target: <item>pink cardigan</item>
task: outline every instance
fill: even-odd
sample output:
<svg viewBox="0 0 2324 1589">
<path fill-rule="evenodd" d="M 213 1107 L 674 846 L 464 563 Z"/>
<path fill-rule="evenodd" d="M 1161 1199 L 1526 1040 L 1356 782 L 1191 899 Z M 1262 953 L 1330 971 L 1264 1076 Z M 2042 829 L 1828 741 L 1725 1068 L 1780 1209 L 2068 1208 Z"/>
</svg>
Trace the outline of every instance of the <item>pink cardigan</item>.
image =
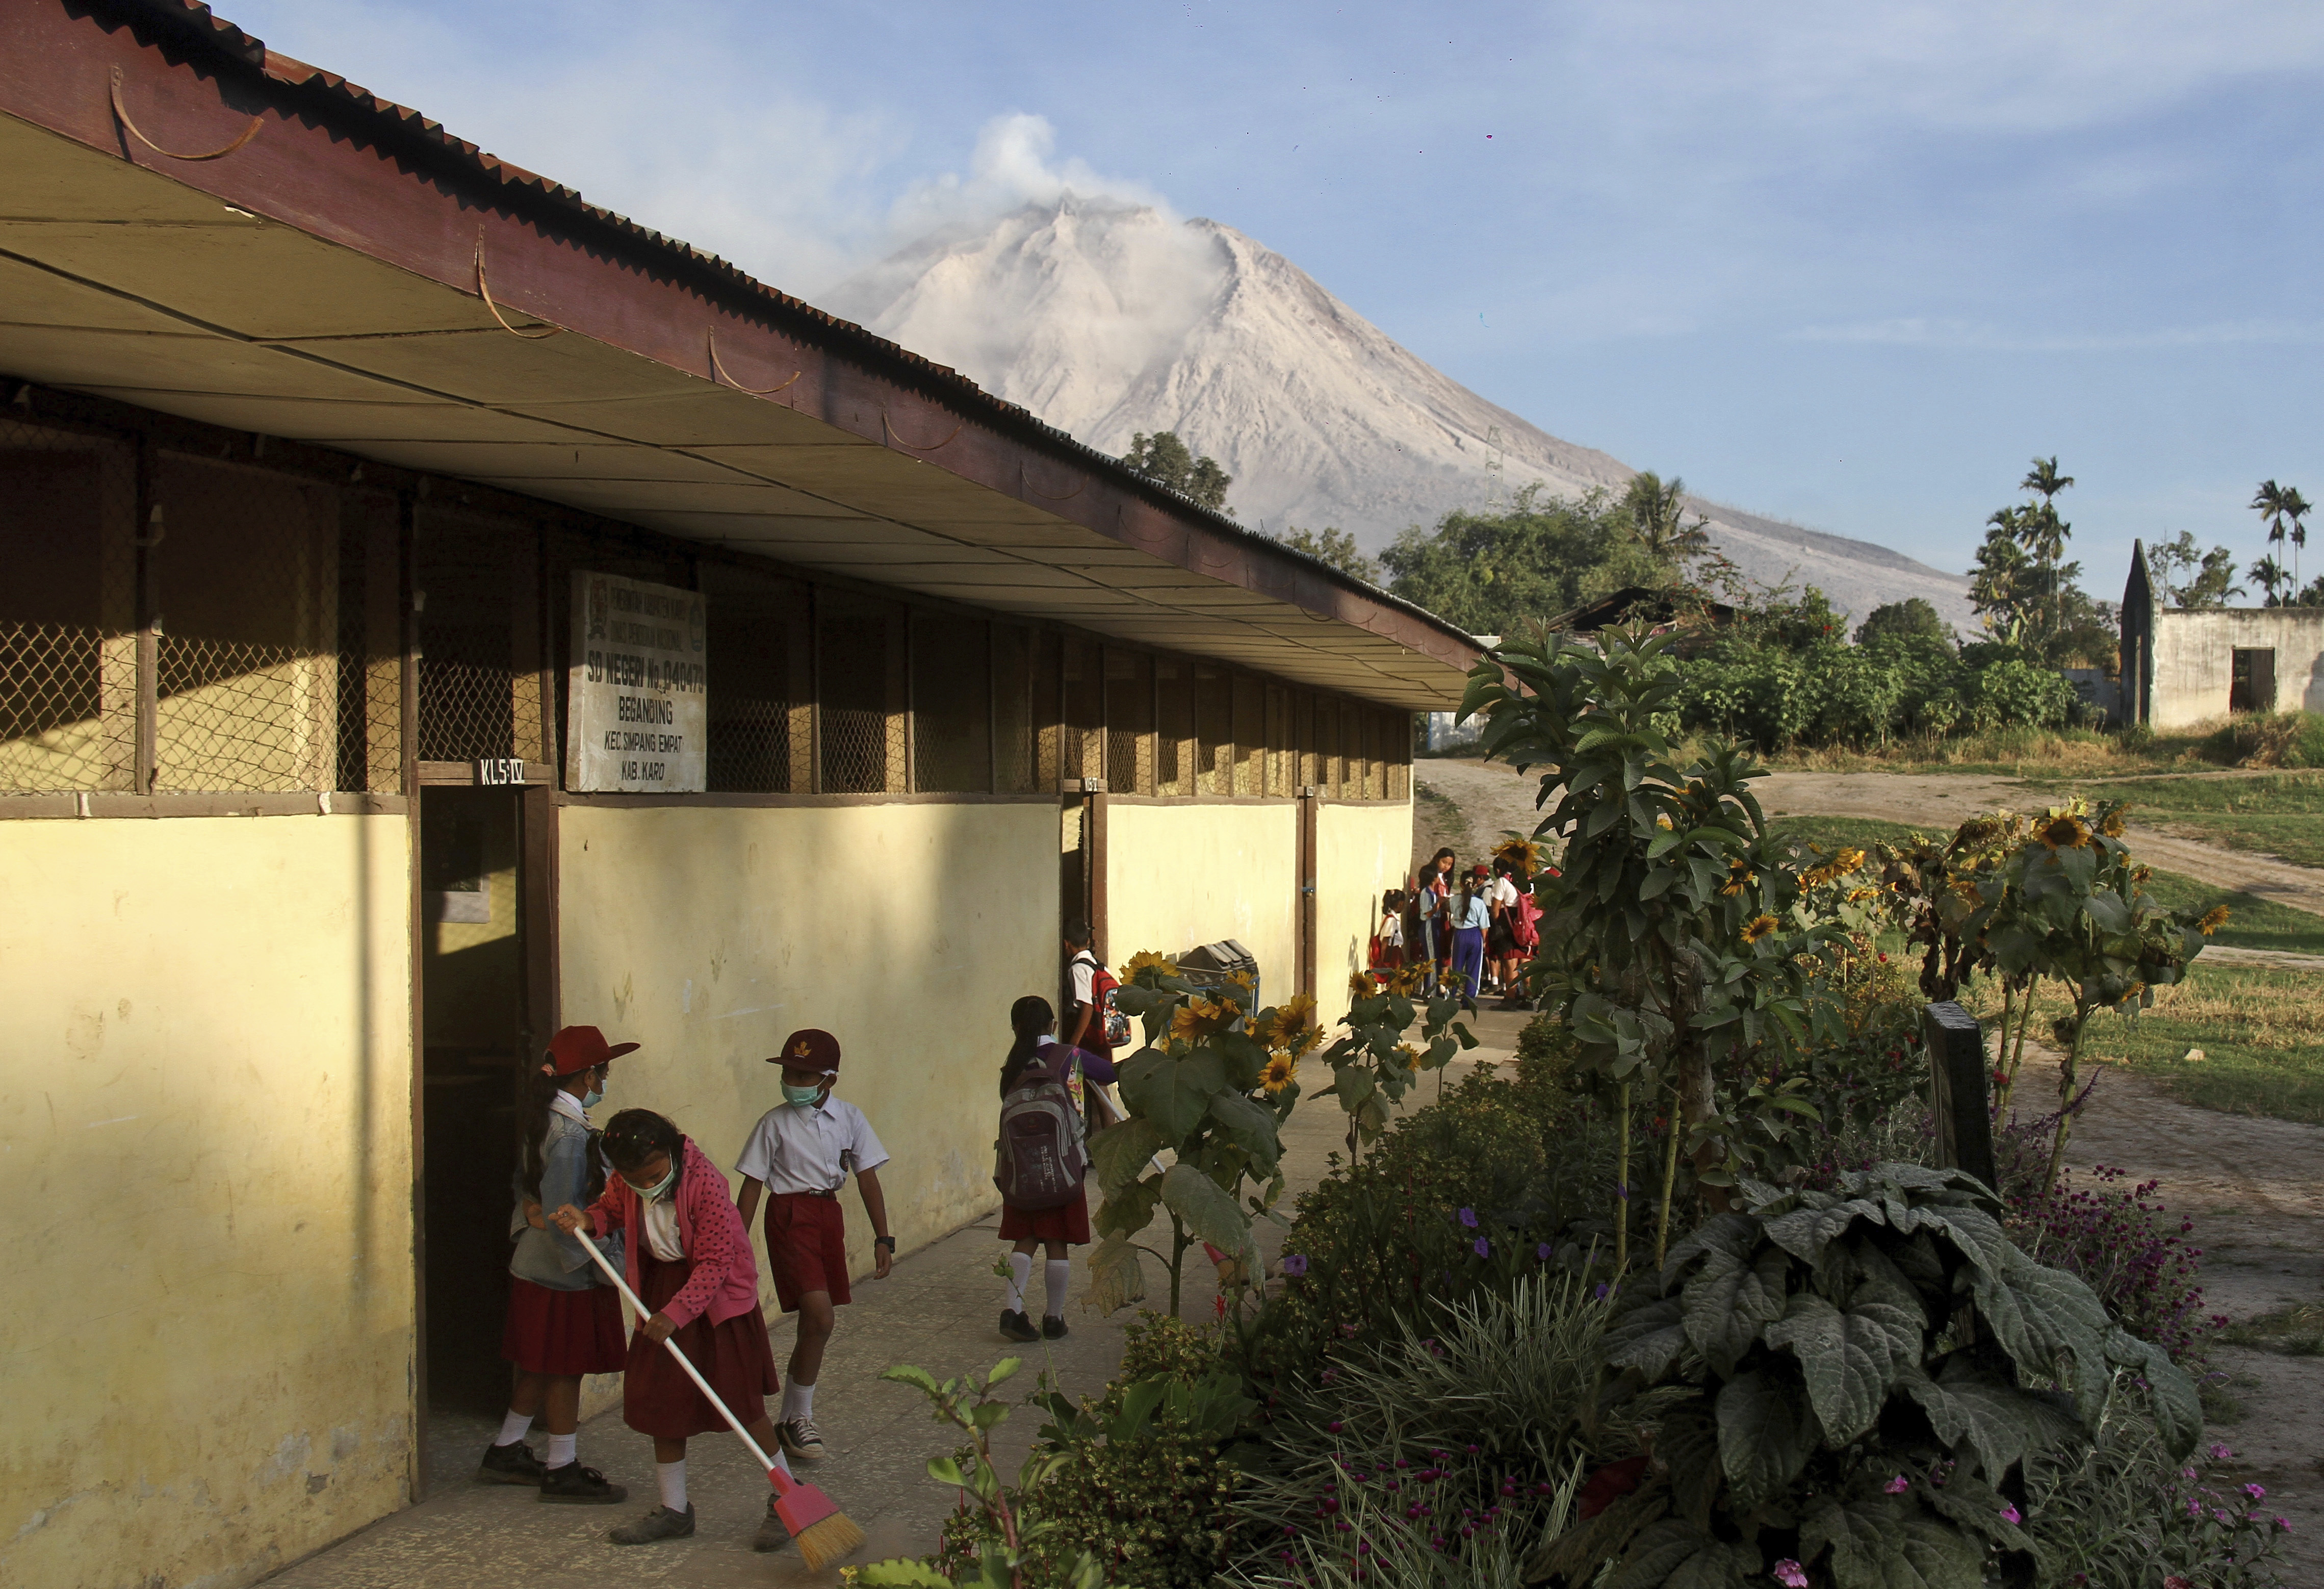
<svg viewBox="0 0 2324 1589">
<path fill-rule="evenodd" d="M 744 1314 L 758 1307 L 758 1273 L 749 1237 L 722 1171 L 687 1137 L 681 1141 L 681 1172 L 675 1194 L 682 1243 L 694 1266 L 686 1284 L 661 1309 L 681 1327 L 706 1313 L 714 1326 Z M 608 1175 L 604 1193 L 587 1212 L 593 1229 L 599 1236 L 627 1229 L 625 1276 L 632 1291 L 642 1294 L 641 1255 L 646 1244 L 639 1196 L 619 1174 Z"/>
</svg>

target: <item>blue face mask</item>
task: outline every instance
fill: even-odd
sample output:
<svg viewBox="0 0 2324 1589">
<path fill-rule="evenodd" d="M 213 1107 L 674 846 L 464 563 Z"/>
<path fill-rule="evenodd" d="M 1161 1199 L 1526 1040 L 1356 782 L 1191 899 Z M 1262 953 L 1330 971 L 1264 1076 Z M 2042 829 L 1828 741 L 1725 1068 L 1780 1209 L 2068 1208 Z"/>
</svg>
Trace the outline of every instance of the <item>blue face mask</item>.
<svg viewBox="0 0 2324 1589">
<path fill-rule="evenodd" d="M 784 1082 L 782 1091 L 787 1101 L 795 1107 L 805 1109 L 816 1106 L 820 1100 L 823 1093 L 822 1083 L 811 1086 L 800 1087 Z"/>
<path fill-rule="evenodd" d="M 631 1182 L 632 1189 L 642 1201 L 650 1203 L 659 1200 L 668 1195 L 678 1178 L 679 1167 L 674 1156 L 667 1174 L 652 1188 L 640 1188 Z"/>
<path fill-rule="evenodd" d="M 602 1089 L 593 1089 L 579 1098 L 580 1105 L 585 1111 L 594 1107 L 603 1101 L 604 1095 Z"/>
</svg>

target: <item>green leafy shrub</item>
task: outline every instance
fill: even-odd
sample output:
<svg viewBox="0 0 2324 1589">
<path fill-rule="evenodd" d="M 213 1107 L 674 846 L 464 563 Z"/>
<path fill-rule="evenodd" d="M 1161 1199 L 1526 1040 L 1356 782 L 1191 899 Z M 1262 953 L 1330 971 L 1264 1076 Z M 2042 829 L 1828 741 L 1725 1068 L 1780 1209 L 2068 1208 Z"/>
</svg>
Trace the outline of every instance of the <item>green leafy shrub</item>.
<svg viewBox="0 0 2324 1589">
<path fill-rule="evenodd" d="M 2276 1569 L 2290 1526 L 2265 1505 L 2265 1488 L 2238 1482 L 2216 1469 L 2236 1455 L 2224 1445 L 2211 1445 L 2198 1463 L 2175 1461 L 2156 1429 L 2145 1392 L 2124 1375 L 2090 1445 L 2077 1452 L 2029 1463 L 2024 1530 L 2034 1541 L 2043 1584 L 2114 1589 L 2163 1589 L 2173 1577 L 2209 1589 L 2278 1589 Z"/>
<path fill-rule="evenodd" d="M 1715 641 L 1682 663 L 1678 713 L 1684 728 L 1732 734 L 1767 752 L 1793 744 L 1875 746 L 1902 736 L 1992 731 L 2006 725 L 2057 729 L 2078 722 L 2084 714 L 2079 695 L 2062 674 L 1993 645 L 1957 649 L 1941 637 L 1889 633 L 1854 647 L 1826 637 L 1795 648 L 1743 636 Z"/>
<path fill-rule="evenodd" d="M 2035 1545 L 2021 1527 L 2026 1461 L 2074 1446 L 2098 1427 L 2119 1369 L 2132 1369 L 2148 1382 L 2163 1448 L 2181 1456 L 2198 1441 L 2202 1419 L 2193 1383 L 2163 1352 L 2117 1328 L 2085 1285 L 2025 1257 L 2004 1234 L 1991 1193 L 1961 1173 L 1886 1163 L 1841 1178 L 1839 1190 L 1786 1193 L 1752 1186 L 1750 1213 L 1717 1215 L 1674 1246 L 1659 1283 L 1629 1295 L 1606 1335 L 1605 1361 L 1617 1378 L 1605 1417 L 1658 1418 L 1655 1459 L 1635 1490 L 1547 1547 L 1532 1566 L 1535 1575 L 1571 1584 L 1588 1583 L 1612 1558 L 1624 1589 L 1737 1584 L 1767 1575 L 1851 1589 L 1912 1584 L 1932 1589 L 1978 1589 L 1997 1555 L 2031 1557 Z"/>
<path fill-rule="evenodd" d="M 1611 1177 L 1611 1132 L 1563 1093 L 1479 1073 L 1449 1088 L 1443 1098 L 1401 1118 L 1353 1165 L 1333 1156 L 1331 1170 L 1317 1187 L 1303 1195 L 1283 1247 L 1283 1283 L 1253 1321 L 1236 1321 L 1226 1348 L 1258 1394 L 1277 1404 L 1328 1380 L 1335 1363 L 1400 1338 L 1401 1321 L 1421 1317 L 1431 1302 L 1458 1302 L 1482 1291 L 1505 1290 L 1547 1261 L 1583 1259 L 1593 1234 L 1603 1242 L 1605 1227 L 1584 1217 Z"/>
<path fill-rule="evenodd" d="M 2236 717 L 2203 741 L 2200 753 L 2206 759 L 2236 766 L 2299 769 L 2324 767 L 2324 716 L 2296 709 L 2278 714 L 2255 714 Z"/>
</svg>

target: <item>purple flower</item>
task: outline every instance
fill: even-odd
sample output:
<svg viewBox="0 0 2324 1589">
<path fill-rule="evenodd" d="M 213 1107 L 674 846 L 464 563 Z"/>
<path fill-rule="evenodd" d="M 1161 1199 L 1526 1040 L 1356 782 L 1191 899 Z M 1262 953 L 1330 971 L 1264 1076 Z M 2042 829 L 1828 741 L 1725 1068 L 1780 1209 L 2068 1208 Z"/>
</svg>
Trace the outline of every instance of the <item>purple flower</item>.
<svg viewBox="0 0 2324 1589">
<path fill-rule="evenodd" d="M 1593 1298 L 1602 1300 L 1608 1296 L 1609 1289 L 1609 1284 L 1601 1282 L 1595 1287 L 1593 1292 Z"/>
<path fill-rule="evenodd" d="M 2226 1444 L 2214 1444 L 2209 1447 L 2209 1455 L 2212 1461 L 2224 1461 L 2232 1459 L 2236 1454 Z"/>
<path fill-rule="evenodd" d="M 1787 1589 L 1807 1589 L 1809 1579 L 1800 1563 L 1796 1559 L 1785 1558 L 1775 1563 L 1772 1575 L 1779 1584 L 1785 1585 Z"/>
<path fill-rule="evenodd" d="M 1910 1481 L 1901 1474 L 1893 1477 L 1884 1487 L 1886 1492 L 1891 1494 L 1902 1493 L 1910 1488 Z"/>
<path fill-rule="evenodd" d="M 1287 1253 L 1281 1256 L 1280 1266 L 1283 1273 L 1289 1278 L 1303 1278 L 1308 1273 L 1309 1261 L 1305 1254 Z"/>
<path fill-rule="evenodd" d="M 1334 1419 L 1328 1423 L 1327 1431 L 1335 1434 L 1342 1432 L 1343 1426 L 1342 1421 Z"/>
<path fill-rule="evenodd" d="M 2292 1530 L 2292 1526 L 2284 1517 L 2277 1516 L 2273 1519 L 2273 1526 L 2278 1530 L 2288 1533 Z"/>
<path fill-rule="evenodd" d="M 1537 1261 L 1547 1262 L 1552 1256 L 1552 1248 L 1549 1243 L 1545 1242 L 1537 1244 L 1536 1251 Z"/>
<path fill-rule="evenodd" d="M 1469 1207 L 1462 1207 L 1458 1212 L 1458 1219 L 1464 1227 L 1475 1230 L 1479 1225 L 1479 1219 L 1473 1209 Z"/>
<path fill-rule="evenodd" d="M 2247 1483 L 2242 1487 L 2245 1493 L 2255 1501 L 2264 1498 L 2267 1492 L 2264 1486 L 2255 1483 Z"/>
<path fill-rule="evenodd" d="M 1479 1258 L 1489 1256 L 1489 1240 L 1480 1236 L 1472 1244 L 1474 1252 Z"/>
<path fill-rule="evenodd" d="M 2001 1510 L 2000 1514 L 2005 1521 L 2014 1526 L 2022 1522 L 2022 1516 L 2015 1505 L 2006 1504 Z"/>
</svg>

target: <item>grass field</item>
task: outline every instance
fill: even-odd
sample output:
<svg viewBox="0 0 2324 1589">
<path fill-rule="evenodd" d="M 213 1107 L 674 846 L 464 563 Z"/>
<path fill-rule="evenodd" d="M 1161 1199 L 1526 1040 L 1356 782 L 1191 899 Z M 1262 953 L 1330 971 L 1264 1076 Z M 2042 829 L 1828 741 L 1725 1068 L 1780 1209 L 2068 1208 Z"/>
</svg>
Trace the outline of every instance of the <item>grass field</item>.
<svg viewBox="0 0 2324 1589">
<path fill-rule="evenodd" d="M 2186 1103 L 2225 1112 L 2324 1124 L 2324 981 L 2311 973 L 2204 962 L 2199 956 L 2182 984 L 2157 990 L 2153 1007 L 2134 1017 L 2104 1012 L 2098 1016 L 2084 1043 L 2084 1058 L 2123 1066 L 2159 1082 Z M 2036 1012 L 2035 1034 L 2070 1007 L 2058 984 L 2049 984 Z"/>
<path fill-rule="evenodd" d="M 2231 910 L 2230 921 L 2212 939 L 2218 944 L 2300 954 L 2324 955 L 2324 917 L 2239 892 L 2225 891 L 2178 873 L 2156 871 L 2148 886 L 2158 901 L 2172 908 L 2199 911 L 2224 902 Z M 1904 825 L 1871 819 L 1811 816 L 1778 818 L 1769 823 L 1769 832 L 1778 836 L 1817 844 L 1829 850 L 1844 844 L 1865 845 L 1902 840 L 1913 830 Z"/>
<path fill-rule="evenodd" d="M 2197 764 L 2208 737 L 2200 734 L 2132 737 L 2088 729 L 2051 730 L 2015 727 L 1946 738 L 1899 739 L 1876 749 L 1790 747 L 1766 757 L 1768 765 L 1779 771 L 1929 772 L 1957 772 L 2021 778 L 2049 778 L 2062 772 L 2089 777 L 2117 777 L 2164 771 Z"/>
<path fill-rule="evenodd" d="M 2132 802 L 2132 821 L 2240 850 L 2275 855 L 2299 864 L 2324 866 L 2324 773 L 2270 773 L 2234 777 L 2142 777 L 2068 784 L 2047 779 L 2028 780 L 2025 787 L 2044 800 L 2076 794 Z"/>
</svg>

